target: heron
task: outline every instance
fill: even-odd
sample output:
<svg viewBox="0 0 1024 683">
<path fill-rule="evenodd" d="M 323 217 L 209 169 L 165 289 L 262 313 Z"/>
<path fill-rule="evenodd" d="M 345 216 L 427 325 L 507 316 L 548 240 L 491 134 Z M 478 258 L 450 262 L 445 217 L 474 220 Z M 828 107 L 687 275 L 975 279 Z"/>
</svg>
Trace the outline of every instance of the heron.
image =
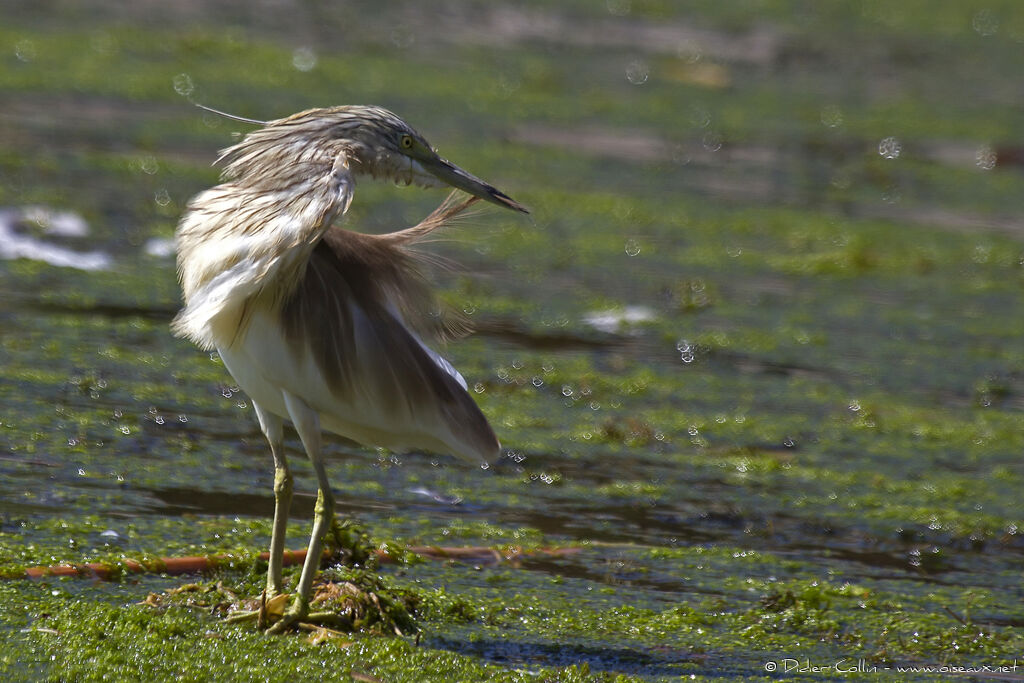
<svg viewBox="0 0 1024 683">
<path fill-rule="evenodd" d="M 393 113 L 381 107 L 361 105 L 311 109 L 278 120 L 262 121 L 212 111 L 259 127 L 220 153 L 221 183 L 192 197 L 176 231 L 177 269 L 185 304 L 172 322 L 172 331 L 206 350 L 216 350 L 238 386 L 249 396 L 273 459 L 275 502 L 265 597 L 284 596 L 282 570 L 285 535 L 294 482 L 284 450 L 284 421 L 291 421 L 317 479 L 318 490 L 308 551 L 289 607 L 269 631 L 282 632 L 308 617 L 313 581 L 322 556 L 324 537 L 334 520 L 334 501 L 323 457 L 322 429 L 363 444 L 395 450 L 429 450 L 483 463 L 500 453 L 499 441 L 457 370 L 424 342 L 417 324 L 431 295 L 413 245 L 479 199 L 522 213 L 529 211 L 506 194 L 441 157 L 422 135 Z M 336 225 L 349 208 L 357 178 L 373 178 L 426 187 L 451 187 L 450 197 L 421 223 L 405 230 L 378 235 L 349 231 Z"/>
</svg>

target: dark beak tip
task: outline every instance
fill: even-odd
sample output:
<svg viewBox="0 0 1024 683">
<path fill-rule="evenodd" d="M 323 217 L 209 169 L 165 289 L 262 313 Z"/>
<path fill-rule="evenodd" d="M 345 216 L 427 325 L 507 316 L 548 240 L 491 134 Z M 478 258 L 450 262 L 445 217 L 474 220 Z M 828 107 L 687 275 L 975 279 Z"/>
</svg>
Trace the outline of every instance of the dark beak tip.
<svg viewBox="0 0 1024 683">
<path fill-rule="evenodd" d="M 524 214 L 529 215 L 531 211 L 524 206 L 513 200 L 509 200 L 511 201 L 505 203 L 505 206 L 518 212 Z"/>
<path fill-rule="evenodd" d="M 497 190 L 493 190 L 492 196 L 495 202 L 505 207 L 527 215 L 531 212 L 524 206 L 505 194 Z"/>
</svg>

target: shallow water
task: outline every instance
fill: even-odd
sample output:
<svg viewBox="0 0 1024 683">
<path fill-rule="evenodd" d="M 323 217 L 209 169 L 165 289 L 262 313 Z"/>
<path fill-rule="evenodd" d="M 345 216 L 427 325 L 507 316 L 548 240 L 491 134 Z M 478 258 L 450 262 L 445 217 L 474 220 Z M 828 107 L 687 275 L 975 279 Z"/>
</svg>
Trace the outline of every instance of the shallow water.
<svg viewBox="0 0 1024 683">
<path fill-rule="evenodd" d="M 468 622 L 430 615 L 416 667 L 456 659 L 465 679 L 520 680 L 541 669 L 559 679 L 614 671 L 652 681 L 680 675 L 761 677 L 770 658 L 996 666 L 1020 651 L 1024 416 L 1024 225 L 1017 214 L 1024 185 L 1015 138 L 1023 121 L 1013 98 L 1024 26 L 1009 9 L 867 3 L 824 7 L 771 3 L 756 14 L 706 3 L 683 10 L 658 2 L 530 3 L 516 9 L 456 2 L 428 17 L 412 2 L 259 13 L 217 14 L 203 3 L 112 13 L 102 2 L 75 19 L 20 9 L 0 34 L 0 354 L 0 569 L 100 559 L 262 549 L 272 511 L 270 458 L 248 404 L 217 358 L 170 336 L 167 325 L 179 305 L 172 257 L 165 247 L 188 197 L 217 179 L 208 165 L 244 126 L 196 111 L 189 99 L 261 119 L 326 104 L 376 102 L 400 112 L 450 158 L 532 207 L 529 219 L 486 210 L 431 248 L 463 265 L 459 273 L 439 274 L 444 300 L 473 319 L 478 333 L 443 349 L 465 377 L 508 450 L 485 472 L 428 454 L 388 454 L 332 440 L 329 467 L 341 512 L 359 519 L 374 536 L 417 544 L 581 546 L 581 554 L 486 567 L 417 565 L 387 570 L 396 581 L 462 598 L 479 610 Z M 0 618 L 0 631 L 20 654 L 0 661 L 6 673 L 57 650 L 71 671 L 107 645 L 21 633 L 72 600 L 120 606 L 174 580 L 89 584 L 7 584 L 4 599 L 26 604 L 25 614 Z M 411 224 L 442 198 L 436 193 L 361 183 L 348 225 L 376 232 Z M 297 483 L 289 546 L 303 546 L 316 486 L 290 434 Z M 383 677 L 410 670 L 413 655 L 371 639 L 358 645 Z M 176 659 L 157 653 L 150 663 L 109 663 L 116 676 L 169 675 Z M 187 665 L 202 670 L 222 645 L 209 641 Z M 183 634 L 226 628 L 191 615 Z M 261 655 L 284 658 L 289 643 Z"/>
</svg>

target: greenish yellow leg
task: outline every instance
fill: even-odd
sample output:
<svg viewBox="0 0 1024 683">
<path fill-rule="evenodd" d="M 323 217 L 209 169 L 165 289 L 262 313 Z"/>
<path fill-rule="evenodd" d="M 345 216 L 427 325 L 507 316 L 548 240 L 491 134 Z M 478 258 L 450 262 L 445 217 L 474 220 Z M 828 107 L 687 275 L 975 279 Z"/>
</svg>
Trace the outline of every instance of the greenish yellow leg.
<svg viewBox="0 0 1024 683">
<path fill-rule="evenodd" d="M 281 417 L 267 412 L 254 402 L 254 407 L 262 430 L 268 440 L 273 457 L 275 470 L 274 485 L 275 503 L 274 520 L 269 553 L 268 569 L 265 598 L 269 598 L 283 592 L 282 581 L 282 567 L 288 517 L 292 497 L 293 479 L 288 466 L 283 443 L 283 422 Z"/>
<path fill-rule="evenodd" d="M 267 598 L 282 593 L 282 567 L 288 517 L 292 497 L 293 479 L 282 452 L 280 459 L 275 452 L 275 479 L 274 483 L 275 501 L 275 509 L 267 579 Z"/>
<path fill-rule="evenodd" d="M 282 619 L 269 629 L 269 633 L 279 633 L 302 621 L 308 614 L 313 582 L 322 556 L 324 535 L 331 526 L 334 515 L 334 502 L 321 452 L 321 437 L 318 415 L 299 398 L 285 391 L 284 396 L 287 409 L 317 476 L 318 492 L 313 527 L 306 556 L 293 602 Z"/>
</svg>

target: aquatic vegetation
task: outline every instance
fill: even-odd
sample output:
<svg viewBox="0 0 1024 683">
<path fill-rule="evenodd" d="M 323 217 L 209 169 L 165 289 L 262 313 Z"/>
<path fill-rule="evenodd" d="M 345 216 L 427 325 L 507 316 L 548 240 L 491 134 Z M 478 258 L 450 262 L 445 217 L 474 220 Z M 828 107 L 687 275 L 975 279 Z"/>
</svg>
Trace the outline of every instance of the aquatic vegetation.
<svg viewBox="0 0 1024 683">
<path fill-rule="evenodd" d="M 0 675 L 5 679 L 311 679 L 329 671 L 389 681 L 768 679 L 794 661 L 806 667 L 865 662 L 854 676 L 903 665 L 1001 666 L 1022 652 L 1024 609 L 1019 600 L 1024 436 L 1024 338 L 1019 109 L 1006 99 L 1021 70 L 1020 17 L 1005 2 L 972 12 L 959 3 L 760 4 L 757 14 L 736 4 L 659 2 L 535 2 L 512 23 L 468 2 L 424 31 L 402 5 L 319 17 L 328 40 L 271 13 L 195 24 L 168 6 L 158 22 L 127 8 L 114 24 L 100 7 L 69 20 L 27 9 L 0 27 L 0 88 L 6 94 L 0 150 L 0 206 L 75 215 L 73 232 L 23 220 L 16 232 L 61 254 L 104 254 L 110 266 L 87 271 L 21 258 L 0 261 Z M 478 332 L 445 347 L 508 450 L 484 471 L 462 467 L 444 456 L 386 453 L 332 441 L 327 455 L 341 516 L 355 516 L 374 546 L 490 546 L 497 556 L 327 569 L 324 603 L 355 625 L 268 639 L 225 614 L 259 595 L 272 506 L 269 462 L 250 407 L 215 356 L 198 352 L 166 331 L 180 300 L 166 241 L 189 196 L 217 178 L 209 163 L 242 125 L 204 116 L 187 99 L 266 119 L 306 106 L 371 101 L 397 110 L 467 168 L 508 188 L 534 212 L 532 223 L 484 211 L 428 247 L 462 267 L 439 275 L 445 303 L 469 318 Z M 118 582 L 19 578 L 32 566 L 219 554 L 233 559 L 203 576 L 123 575 Z M 413 224 L 440 200 L 434 193 L 366 184 L 350 220 L 368 231 Z M 304 544 L 316 483 L 298 461 L 289 548 Z M 816 680 L 822 672 L 795 669 L 784 676 Z"/>
</svg>

